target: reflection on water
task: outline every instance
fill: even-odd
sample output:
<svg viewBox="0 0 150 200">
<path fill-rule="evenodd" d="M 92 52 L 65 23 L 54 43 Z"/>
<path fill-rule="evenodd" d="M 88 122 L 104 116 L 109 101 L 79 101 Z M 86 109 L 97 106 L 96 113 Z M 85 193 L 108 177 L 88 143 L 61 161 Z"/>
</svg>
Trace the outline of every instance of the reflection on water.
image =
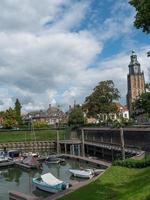
<svg viewBox="0 0 150 200">
<path fill-rule="evenodd" d="M 85 163 L 80 163 L 76 161 L 68 160 L 67 161 L 67 162 L 62 165 L 60 164 L 50 164 L 46 165 L 44 162 L 42 170 L 36 170 L 26 171 L 18 168 L 14 168 L 14 167 L 6 169 L 2 169 L 0 172 L 0 200 L 2 199 L 7 200 L 9 199 L 8 194 L 9 191 L 19 191 L 28 194 L 32 194 L 39 197 L 46 197 L 51 195 L 52 194 L 36 189 L 35 187 L 32 183 L 32 178 L 40 176 L 42 174 L 50 172 L 55 176 L 60 179 L 70 183 L 75 180 L 78 181 L 84 181 L 81 179 L 79 179 L 71 177 L 69 170 L 71 168 L 75 168 L 75 169 L 83 167 L 84 168 L 89 168 L 90 166 Z"/>
</svg>

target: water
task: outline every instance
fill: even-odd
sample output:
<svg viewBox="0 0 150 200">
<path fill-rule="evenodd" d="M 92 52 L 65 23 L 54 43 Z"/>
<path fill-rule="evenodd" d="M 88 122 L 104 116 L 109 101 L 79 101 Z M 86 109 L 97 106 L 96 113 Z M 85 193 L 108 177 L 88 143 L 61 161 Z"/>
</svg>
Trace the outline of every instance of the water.
<svg viewBox="0 0 150 200">
<path fill-rule="evenodd" d="M 28 171 L 17 168 L 14 167 L 5 169 L 1 169 L 0 174 L 0 200 L 9 200 L 9 197 L 8 192 L 11 191 L 17 191 L 22 192 L 26 194 L 31 194 L 42 198 L 50 196 L 52 194 L 36 189 L 35 187 L 32 183 L 32 178 L 40 175 L 46 173 L 50 172 L 58 178 L 65 181 L 70 183 L 74 181 L 83 181 L 83 179 L 75 178 L 74 178 L 70 175 L 69 170 L 71 168 L 79 169 L 80 167 L 87 168 L 93 167 L 88 164 L 75 161 L 71 160 L 66 160 L 68 161 L 64 164 L 51 164 L 47 165 L 43 162 L 43 169 L 39 171 L 38 170 L 34 170 Z"/>
</svg>

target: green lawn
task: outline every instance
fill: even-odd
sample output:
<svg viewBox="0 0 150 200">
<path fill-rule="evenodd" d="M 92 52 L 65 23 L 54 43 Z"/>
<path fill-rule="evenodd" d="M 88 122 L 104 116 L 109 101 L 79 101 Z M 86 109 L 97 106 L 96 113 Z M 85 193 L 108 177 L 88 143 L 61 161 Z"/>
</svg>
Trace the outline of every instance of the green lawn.
<svg viewBox="0 0 150 200">
<path fill-rule="evenodd" d="M 67 195 L 60 199 L 61 200 L 150 200 L 150 167 L 145 168 L 141 169 L 132 169 L 123 167 L 113 166 L 112 166 L 99 178 L 94 182 L 93 182 L 88 185 L 81 188 L 74 192 Z"/>
<path fill-rule="evenodd" d="M 34 140 L 33 133 L 32 133 L 29 131 L 10 131 L 6 132 L 0 132 L 0 143 L 11 142 L 18 142 L 22 141 L 24 142 L 26 137 L 26 141 L 29 141 Z M 56 139 L 56 130 L 37 130 L 39 131 L 35 131 L 36 139 L 36 140 L 40 141 L 39 140 L 43 141 L 41 140 L 49 140 Z M 65 138 L 65 134 L 66 136 L 67 134 L 66 130 L 59 130 L 60 139 Z"/>
</svg>

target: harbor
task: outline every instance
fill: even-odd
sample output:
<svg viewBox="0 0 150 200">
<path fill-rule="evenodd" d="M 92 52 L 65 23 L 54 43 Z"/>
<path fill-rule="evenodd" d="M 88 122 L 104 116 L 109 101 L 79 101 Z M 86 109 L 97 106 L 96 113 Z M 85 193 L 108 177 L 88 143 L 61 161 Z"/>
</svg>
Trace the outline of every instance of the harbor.
<svg viewBox="0 0 150 200">
<path fill-rule="evenodd" d="M 78 169 L 95 168 L 99 168 L 94 164 L 88 163 L 84 161 L 78 161 L 70 159 L 66 159 L 66 162 L 62 164 L 47 164 L 44 162 L 42 162 L 42 168 L 40 169 L 29 169 L 21 164 L 18 165 L 17 161 L 13 166 L 6 168 L 1 168 L 1 172 L 0 177 L 1 177 L 0 190 L 0 199 L 9 199 L 9 195 L 8 192 L 10 192 L 10 196 L 17 200 L 17 194 L 22 194 L 22 196 L 26 195 L 27 198 L 28 194 L 30 197 L 31 195 L 34 200 L 35 197 L 41 199 L 48 199 L 49 196 L 52 196 L 52 194 L 36 189 L 32 182 L 33 177 L 37 177 L 48 172 L 50 172 L 55 176 L 58 178 L 67 182 L 72 186 L 74 186 L 85 181 L 84 179 L 76 177 L 73 177 L 69 171 L 70 168 Z M 15 197 L 16 194 L 16 199 Z"/>
</svg>

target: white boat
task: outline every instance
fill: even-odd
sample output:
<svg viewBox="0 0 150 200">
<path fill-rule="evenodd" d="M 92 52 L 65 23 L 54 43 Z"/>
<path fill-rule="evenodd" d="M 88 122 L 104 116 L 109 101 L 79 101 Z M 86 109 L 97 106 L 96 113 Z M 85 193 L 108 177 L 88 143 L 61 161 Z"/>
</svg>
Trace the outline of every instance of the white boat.
<svg viewBox="0 0 150 200">
<path fill-rule="evenodd" d="M 0 156 L 0 163 L 12 161 L 12 158 L 11 158 L 7 156 Z"/>
<path fill-rule="evenodd" d="M 68 184 L 63 181 L 58 179 L 50 173 L 47 173 L 43 175 L 42 174 L 40 178 L 33 178 L 33 182 L 37 188 L 38 188 L 45 191 L 52 193 L 56 193 L 62 190 L 64 190 L 69 187 L 69 184 Z"/>
<path fill-rule="evenodd" d="M 93 170 L 91 169 L 80 170 L 74 169 L 69 169 L 70 173 L 77 177 L 84 178 L 92 178 L 94 175 Z"/>
</svg>

